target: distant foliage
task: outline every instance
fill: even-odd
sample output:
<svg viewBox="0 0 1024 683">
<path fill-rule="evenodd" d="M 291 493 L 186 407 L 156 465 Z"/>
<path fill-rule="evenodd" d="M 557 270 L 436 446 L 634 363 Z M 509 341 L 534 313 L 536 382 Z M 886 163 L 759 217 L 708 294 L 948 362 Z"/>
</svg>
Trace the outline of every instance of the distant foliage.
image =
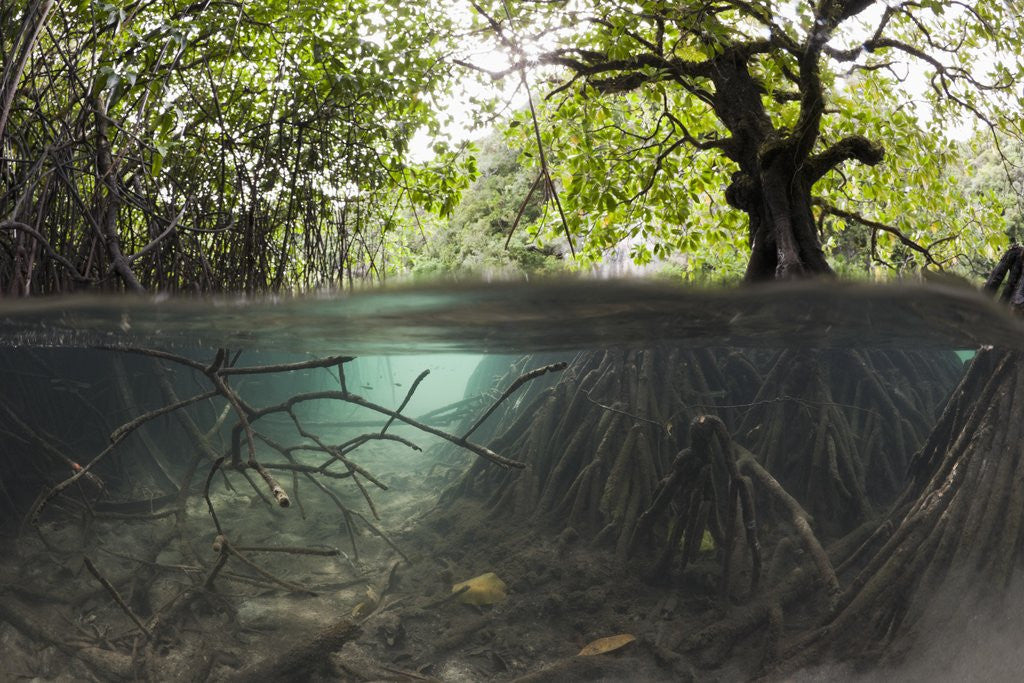
<svg viewBox="0 0 1024 683">
<path fill-rule="evenodd" d="M 516 155 L 499 136 L 491 134 L 482 144 L 478 157 L 480 175 L 463 195 L 461 202 L 447 221 L 435 220 L 425 227 L 422 242 L 409 252 L 409 267 L 415 276 L 448 276 L 459 274 L 516 276 L 524 274 L 556 272 L 563 269 L 565 246 L 557 241 L 545 248 L 536 247 L 531 230 L 545 214 L 545 195 L 541 189 L 530 192 L 538 173 L 533 164 L 521 164 Z M 516 227 L 516 218 L 522 212 Z"/>
<path fill-rule="evenodd" d="M 970 140 L 964 152 L 969 161 L 963 166 L 962 181 L 981 199 L 1003 208 L 1006 236 L 1010 242 L 1024 242 L 1024 141 L 1010 137 L 981 134 Z M 997 259 L 999 254 L 989 254 L 993 261 Z"/>
</svg>

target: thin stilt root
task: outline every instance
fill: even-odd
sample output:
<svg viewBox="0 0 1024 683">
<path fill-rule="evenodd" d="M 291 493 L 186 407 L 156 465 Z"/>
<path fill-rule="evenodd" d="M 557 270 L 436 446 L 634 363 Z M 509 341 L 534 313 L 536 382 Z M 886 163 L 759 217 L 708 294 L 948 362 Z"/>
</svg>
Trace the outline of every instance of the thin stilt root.
<svg viewBox="0 0 1024 683">
<path fill-rule="evenodd" d="M 447 504 L 461 496 L 487 494 L 486 506 L 497 516 L 516 515 L 565 523 L 614 547 L 621 556 L 626 554 L 636 521 L 651 504 L 659 478 L 669 471 L 680 440 L 685 440 L 697 404 L 722 395 L 724 385 L 717 358 L 708 350 L 655 348 L 644 350 L 610 350 L 578 353 L 553 386 L 538 385 L 521 399 L 524 408 L 513 413 L 498 411 L 493 448 L 516 451 L 529 466 L 525 472 L 501 472 L 475 464 L 441 498 Z"/>
<path fill-rule="evenodd" d="M 835 571 L 811 527 L 811 518 L 795 499 L 759 463 L 754 455 L 734 442 L 721 419 L 713 416 L 696 417 L 690 427 L 691 446 L 680 453 L 671 473 L 660 483 L 651 506 L 641 515 L 633 532 L 629 548 L 634 549 L 646 541 L 656 520 L 664 515 L 672 498 L 682 501 L 683 515 L 675 524 L 670 540 L 651 573 L 661 574 L 668 570 L 674 549 L 683 541 L 682 570 L 692 558 L 706 530 L 722 550 L 722 596 L 729 596 L 735 535 L 744 529 L 751 562 L 750 595 L 756 593 L 761 575 L 761 551 L 754 508 L 754 483 L 770 498 L 787 509 L 800 542 L 808 552 L 832 601 L 839 595 L 839 585 Z M 723 492 L 716 490 L 711 472 L 715 464 L 728 473 L 727 521 L 724 527 L 710 521 L 708 511 L 723 509 Z"/>
<path fill-rule="evenodd" d="M 874 517 L 874 509 L 888 506 L 903 488 L 910 455 L 924 441 L 941 400 L 958 379 L 959 363 L 953 353 L 852 350 L 807 351 L 790 349 L 777 354 L 758 393 L 749 407 L 737 406 L 741 413 L 737 438 L 749 450 L 763 457 L 762 464 L 819 524 L 820 530 L 833 538 Z M 767 509 L 764 521 L 771 521 L 773 510 Z"/>
</svg>

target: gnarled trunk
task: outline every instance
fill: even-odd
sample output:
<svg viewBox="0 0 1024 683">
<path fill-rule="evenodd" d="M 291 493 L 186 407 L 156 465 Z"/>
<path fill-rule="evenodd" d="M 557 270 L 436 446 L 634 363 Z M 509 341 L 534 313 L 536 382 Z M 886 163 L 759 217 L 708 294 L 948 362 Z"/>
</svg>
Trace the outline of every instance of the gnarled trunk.
<svg viewBox="0 0 1024 683">
<path fill-rule="evenodd" d="M 908 646 L 927 615 L 939 623 L 1004 617 L 1008 587 L 1024 565 L 1024 446 L 1022 442 L 1024 418 L 1024 352 L 985 348 L 978 353 L 922 449 L 913 457 L 910 482 L 871 545 L 864 549 L 865 563 L 845 593 L 830 623 L 799 641 L 787 664 L 792 665 L 829 655 L 877 659 L 879 653 L 889 656 Z M 1002 297 L 1016 313 L 1024 309 L 1024 251 L 1018 246 L 1007 251 L 984 286 L 993 294 L 1003 285 Z"/>
<path fill-rule="evenodd" d="M 737 172 L 725 194 L 728 202 L 748 215 L 751 253 L 745 275 L 746 281 L 763 281 L 820 275 L 833 275 L 832 270 L 825 258 L 811 207 L 811 189 L 809 181 L 784 159 L 785 153 L 777 153 L 766 163 L 765 154 L 757 161 L 757 167 L 750 172 Z"/>
</svg>

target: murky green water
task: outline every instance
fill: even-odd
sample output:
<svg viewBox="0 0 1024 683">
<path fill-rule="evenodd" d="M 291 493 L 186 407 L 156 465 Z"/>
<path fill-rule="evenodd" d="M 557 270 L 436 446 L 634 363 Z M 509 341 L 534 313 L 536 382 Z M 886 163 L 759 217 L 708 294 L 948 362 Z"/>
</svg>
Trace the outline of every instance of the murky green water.
<svg viewBox="0 0 1024 683">
<path fill-rule="evenodd" d="M 896 498 L 965 361 L 982 344 L 1024 349 L 1021 322 L 971 290 L 811 283 L 731 290 L 691 290 L 654 284 L 574 281 L 389 290 L 341 297 L 211 301 L 81 298 L 0 302 L 0 561 L 0 655 L 5 675 L 36 680 L 514 680 L 745 680 L 757 674 L 765 656 L 761 636 L 740 632 L 734 645 L 699 649 L 692 640 L 769 594 L 807 588 L 795 605 L 784 601 L 789 636 L 816 618 L 813 570 L 784 506 L 754 474 L 763 467 L 802 508 L 836 568 L 864 529 Z M 683 456 L 708 447 L 699 426 L 719 423 L 741 451 L 736 478 L 723 451 L 710 451 L 702 465 Z M 613 635 L 627 646 L 592 658 L 575 656 L 584 646 Z M 464 581 L 491 574 L 501 582 L 481 593 L 453 594 Z M 745 480 L 751 500 L 732 499 Z"/>
</svg>

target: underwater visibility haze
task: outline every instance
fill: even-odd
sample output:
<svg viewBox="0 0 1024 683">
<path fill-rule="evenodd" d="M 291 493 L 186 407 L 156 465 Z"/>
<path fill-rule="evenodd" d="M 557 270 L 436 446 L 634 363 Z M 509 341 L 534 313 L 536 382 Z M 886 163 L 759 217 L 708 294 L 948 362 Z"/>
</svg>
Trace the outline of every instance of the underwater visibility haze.
<svg viewBox="0 0 1024 683">
<path fill-rule="evenodd" d="M 1014 636 L 1024 624 L 1007 606 L 1020 593 L 1017 572 L 1022 533 L 1018 426 L 1009 426 L 1024 380 L 1004 388 L 991 377 L 1015 377 L 1022 322 L 988 298 L 969 289 L 806 282 L 727 290 L 686 289 L 653 283 L 564 281 L 397 289 L 335 297 L 197 300 L 80 297 L 0 302 L 0 678 L 7 680 L 405 680 L 644 681 L 791 679 L 1012 680 L 1024 667 Z"/>
</svg>

